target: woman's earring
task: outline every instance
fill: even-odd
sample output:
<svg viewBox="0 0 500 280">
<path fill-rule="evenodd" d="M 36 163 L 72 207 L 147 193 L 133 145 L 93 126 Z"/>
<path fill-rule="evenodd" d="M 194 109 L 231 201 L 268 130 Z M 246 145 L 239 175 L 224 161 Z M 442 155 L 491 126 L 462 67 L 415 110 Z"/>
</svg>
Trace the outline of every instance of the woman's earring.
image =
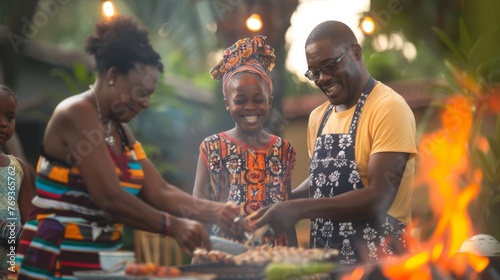
<svg viewBox="0 0 500 280">
<path fill-rule="evenodd" d="M 108 82 L 109 86 L 113 86 L 114 84 L 113 80 L 111 80 Z"/>
</svg>

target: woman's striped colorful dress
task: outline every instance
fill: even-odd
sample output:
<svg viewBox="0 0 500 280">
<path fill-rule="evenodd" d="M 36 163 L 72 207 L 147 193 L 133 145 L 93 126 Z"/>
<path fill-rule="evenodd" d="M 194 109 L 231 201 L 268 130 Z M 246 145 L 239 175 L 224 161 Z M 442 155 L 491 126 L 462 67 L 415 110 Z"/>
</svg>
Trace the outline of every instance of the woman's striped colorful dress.
<svg viewBox="0 0 500 280">
<path fill-rule="evenodd" d="M 72 272 L 86 270 L 100 270 L 98 251 L 113 251 L 119 249 L 122 244 L 122 224 L 118 224 L 108 219 L 106 213 L 100 210 L 91 198 L 89 194 L 78 169 L 50 158 L 51 157 L 41 154 L 37 166 L 37 176 L 36 180 L 37 194 L 33 201 L 35 207 L 31 220 L 26 223 L 20 242 L 20 247 L 16 255 L 16 262 L 20 267 L 18 279 L 75 279 Z M 116 156 L 110 151 L 114 160 L 121 187 L 128 192 L 134 195 L 138 194 L 142 187 L 144 176 L 139 160 L 147 157 L 138 141 L 132 146 L 124 144 L 125 150 L 123 155 Z"/>
</svg>

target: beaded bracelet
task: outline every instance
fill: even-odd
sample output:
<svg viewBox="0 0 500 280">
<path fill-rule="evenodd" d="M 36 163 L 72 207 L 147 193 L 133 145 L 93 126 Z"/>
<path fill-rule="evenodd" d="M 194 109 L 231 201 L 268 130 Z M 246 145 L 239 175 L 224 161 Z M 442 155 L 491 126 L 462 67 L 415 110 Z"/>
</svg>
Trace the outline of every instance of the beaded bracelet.
<svg viewBox="0 0 500 280">
<path fill-rule="evenodd" d="M 169 232 L 170 234 L 170 215 L 164 212 L 162 212 L 162 217 L 161 232 L 160 236 L 163 237 L 165 237 Z"/>
</svg>

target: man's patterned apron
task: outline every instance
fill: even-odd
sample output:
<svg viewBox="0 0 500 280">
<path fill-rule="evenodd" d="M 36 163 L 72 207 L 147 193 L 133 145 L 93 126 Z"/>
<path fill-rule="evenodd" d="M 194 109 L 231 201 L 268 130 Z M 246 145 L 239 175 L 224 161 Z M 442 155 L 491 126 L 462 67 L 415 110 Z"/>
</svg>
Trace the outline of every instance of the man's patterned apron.
<svg viewBox="0 0 500 280">
<path fill-rule="evenodd" d="M 379 216 L 363 220 L 357 220 L 353 221 L 325 219 L 323 218 L 311 219 L 310 242 L 310 248 L 336 248 L 340 250 L 339 260 L 341 264 L 353 264 L 364 262 L 390 259 L 395 253 L 399 253 L 406 248 L 402 235 L 405 231 L 405 224 L 384 213 Z M 357 104 L 349 132 L 345 134 L 329 134 L 321 135 L 324 127 L 333 109 L 333 103 L 327 108 L 318 131 L 314 151 L 310 165 L 309 176 L 310 181 L 309 192 L 310 198 L 329 198 L 350 191 L 354 191 L 364 188 L 358 172 L 355 157 L 356 130 L 361 112 L 368 95 L 374 87 L 375 81 L 371 77 Z"/>
</svg>

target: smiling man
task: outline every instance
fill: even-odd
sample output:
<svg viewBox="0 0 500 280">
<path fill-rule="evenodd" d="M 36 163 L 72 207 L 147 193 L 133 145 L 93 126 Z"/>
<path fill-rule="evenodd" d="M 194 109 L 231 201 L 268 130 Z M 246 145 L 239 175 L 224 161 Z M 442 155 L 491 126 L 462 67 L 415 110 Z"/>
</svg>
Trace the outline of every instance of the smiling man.
<svg viewBox="0 0 500 280">
<path fill-rule="evenodd" d="M 345 265 L 371 261 L 388 260 L 396 254 L 406 251 L 405 233 L 411 224 L 411 206 L 416 148 L 416 128 L 414 116 L 405 100 L 396 92 L 382 83 L 373 79 L 366 69 L 361 48 L 351 29 L 343 23 L 336 21 L 326 21 L 314 27 L 306 42 L 305 50 L 308 67 L 305 76 L 316 84 L 328 98 L 328 101 L 316 108 L 310 115 L 307 132 L 308 150 L 311 160 L 308 177 L 292 194 L 293 200 L 264 209 L 251 217 L 255 228 L 268 224 L 278 232 L 302 219 L 311 219 L 310 248 L 337 248 L 340 252 L 339 261 Z"/>
</svg>

